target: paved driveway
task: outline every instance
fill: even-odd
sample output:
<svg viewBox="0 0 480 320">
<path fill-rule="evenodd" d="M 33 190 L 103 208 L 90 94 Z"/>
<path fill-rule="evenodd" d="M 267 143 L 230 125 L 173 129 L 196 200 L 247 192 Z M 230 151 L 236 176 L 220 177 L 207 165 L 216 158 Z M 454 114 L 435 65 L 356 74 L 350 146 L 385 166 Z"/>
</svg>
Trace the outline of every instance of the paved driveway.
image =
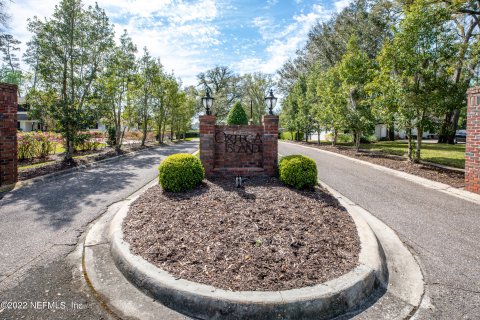
<svg viewBox="0 0 480 320">
<path fill-rule="evenodd" d="M 280 142 L 279 151 L 281 155 L 303 154 L 313 158 L 317 163 L 319 171 L 319 178 L 345 196 L 373 214 L 397 232 L 402 241 L 418 256 L 426 281 L 426 308 L 420 309 L 416 319 L 480 319 L 480 205 L 475 204 L 416 184 L 380 171 L 366 165 L 316 150 Z"/>
<path fill-rule="evenodd" d="M 74 248 L 87 225 L 101 215 L 108 206 L 127 197 L 156 177 L 158 164 L 162 158 L 170 154 L 181 152 L 191 153 L 197 149 L 198 142 L 187 142 L 170 147 L 151 149 L 82 171 L 57 177 L 53 180 L 37 183 L 8 193 L 0 202 L 0 302 L 5 301 L 28 302 L 28 310 L 0 310 L 0 319 L 25 318 L 46 319 L 64 318 L 96 319 L 108 317 L 85 292 L 88 292 L 75 280 L 80 266 L 70 264 L 67 257 Z M 68 309 L 50 308 L 34 309 L 31 302 L 66 302 Z M 78 308 L 73 312 L 76 302 Z"/>
</svg>

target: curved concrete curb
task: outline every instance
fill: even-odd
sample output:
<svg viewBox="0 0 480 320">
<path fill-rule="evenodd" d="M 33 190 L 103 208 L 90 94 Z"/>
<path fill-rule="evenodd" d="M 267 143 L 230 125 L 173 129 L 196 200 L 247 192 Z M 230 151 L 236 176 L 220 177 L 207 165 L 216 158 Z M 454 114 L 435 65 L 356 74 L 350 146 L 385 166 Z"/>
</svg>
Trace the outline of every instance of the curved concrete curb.
<svg viewBox="0 0 480 320">
<path fill-rule="evenodd" d="M 144 292 L 172 309 L 191 316 L 202 319 L 244 319 L 248 318 L 263 319 L 328 319 L 350 311 L 363 304 L 377 288 L 386 286 L 388 279 L 388 271 L 384 253 L 369 225 L 358 215 L 352 216 L 356 224 L 361 244 L 361 251 L 359 257 L 359 266 L 348 273 L 336 279 L 315 286 L 297 289 L 273 292 L 246 291 L 238 292 L 227 291 L 177 278 L 151 264 L 142 258 L 131 253 L 128 244 L 123 239 L 122 223 L 128 212 L 132 199 L 121 208 L 112 221 L 110 227 L 111 253 L 117 267 L 127 279 Z"/>
</svg>

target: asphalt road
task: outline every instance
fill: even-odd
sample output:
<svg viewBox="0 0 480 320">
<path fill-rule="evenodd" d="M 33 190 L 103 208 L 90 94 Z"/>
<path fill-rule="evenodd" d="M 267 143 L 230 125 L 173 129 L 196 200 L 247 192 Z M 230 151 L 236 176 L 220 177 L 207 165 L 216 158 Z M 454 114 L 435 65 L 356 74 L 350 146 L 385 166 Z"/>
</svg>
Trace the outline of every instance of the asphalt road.
<svg viewBox="0 0 480 320">
<path fill-rule="evenodd" d="M 75 247 L 89 224 L 105 212 L 108 206 L 129 196 L 157 176 L 157 167 L 163 157 L 178 152 L 194 152 L 198 146 L 198 142 L 187 142 L 173 146 L 151 149 L 91 168 L 34 184 L 8 193 L 0 202 L 0 303 L 8 301 L 7 309 L 0 305 L 0 319 L 109 319 L 110 317 L 91 296 L 89 289 L 81 280 L 80 253 L 75 251 Z"/>
<path fill-rule="evenodd" d="M 385 173 L 366 165 L 319 151 L 280 142 L 279 151 L 280 155 L 301 154 L 311 157 L 316 161 L 319 172 L 318 177 L 327 184 L 380 219 L 395 231 L 404 242 L 418 258 L 424 275 L 426 286 L 426 297 L 424 305 L 419 310 L 415 319 L 480 319 L 480 205 L 469 202 Z"/>
</svg>

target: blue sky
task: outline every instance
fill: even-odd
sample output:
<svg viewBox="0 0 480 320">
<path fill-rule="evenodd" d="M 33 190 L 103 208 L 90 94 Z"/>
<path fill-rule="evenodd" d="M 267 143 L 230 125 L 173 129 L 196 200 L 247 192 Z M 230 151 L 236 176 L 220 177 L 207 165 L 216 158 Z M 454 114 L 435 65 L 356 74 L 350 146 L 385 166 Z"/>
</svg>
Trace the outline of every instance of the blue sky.
<svg viewBox="0 0 480 320">
<path fill-rule="evenodd" d="M 290 57 L 295 56 L 295 51 L 304 45 L 309 29 L 319 20 L 326 20 L 349 4 L 350 0 L 324 1 L 289 0 L 272 0 L 264 1 L 246 0 L 242 1 L 232 0 L 97 0 L 100 7 L 104 8 L 115 28 L 117 38 L 126 28 L 137 45 L 140 54 L 145 45 L 154 56 L 160 57 L 166 71 L 173 71 L 187 85 L 196 84 L 196 75 L 216 65 L 227 65 L 240 74 L 257 71 L 273 73 Z M 50 17 L 58 0 L 14 0 L 9 9 L 12 19 L 10 32 L 25 44 L 31 36 L 26 29 L 27 19 L 36 15 L 40 17 Z M 84 0 L 85 5 L 95 4 L 95 0 Z"/>
</svg>

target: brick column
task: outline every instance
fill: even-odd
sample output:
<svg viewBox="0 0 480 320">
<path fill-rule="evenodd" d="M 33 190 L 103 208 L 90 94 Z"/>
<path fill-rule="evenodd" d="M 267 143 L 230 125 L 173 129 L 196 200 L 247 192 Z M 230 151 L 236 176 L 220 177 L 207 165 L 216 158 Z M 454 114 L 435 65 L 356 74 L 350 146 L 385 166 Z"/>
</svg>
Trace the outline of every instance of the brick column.
<svg viewBox="0 0 480 320">
<path fill-rule="evenodd" d="M 17 167 L 17 104 L 17 86 L 8 84 L 0 83 L 0 186 L 15 184 L 18 178 Z"/>
<path fill-rule="evenodd" d="M 465 160 L 465 188 L 466 190 L 480 194 L 480 87 L 475 87 L 468 90 L 467 129 L 466 151 Z"/>
<path fill-rule="evenodd" d="M 205 173 L 207 177 L 212 177 L 213 175 L 215 151 L 215 141 L 214 141 L 216 117 L 211 115 L 205 115 L 199 117 L 200 123 L 200 159 L 205 169 Z"/>
<path fill-rule="evenodd" d="M 277 174 L 278 158 L 278 134 L 279 116 L 265 115 L 262 119 L 262 123 L 264 127 L 263 146 L 263 164 L 266 175 L 270 176 L 274 176 Z"/>
</svg>

